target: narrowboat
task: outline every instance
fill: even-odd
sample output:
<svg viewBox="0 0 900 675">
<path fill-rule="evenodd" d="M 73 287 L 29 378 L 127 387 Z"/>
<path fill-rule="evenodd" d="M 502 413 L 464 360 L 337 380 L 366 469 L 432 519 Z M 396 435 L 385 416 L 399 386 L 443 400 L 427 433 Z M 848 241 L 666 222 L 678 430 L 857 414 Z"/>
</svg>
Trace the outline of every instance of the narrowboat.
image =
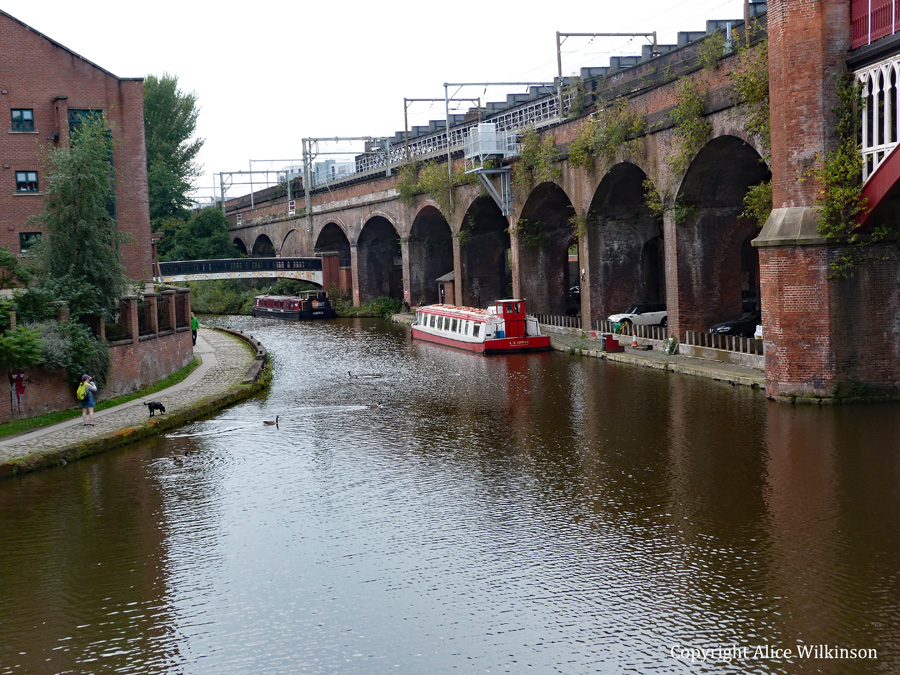
<svg viewBox="0 0 900 675">
<path fill-rule="evenodd" d="M 289 320 L 335 319 L 336 314 L 325 291 L 310 291 L 302 293 L 297 296 L 287 296 L 265 295 L 256 296 L 252 311 L 253 317 L 260 317 L 279 318 Z"/>
<path fill-rule="evenodd" d="M 416 309 L 416 318 L 411 328 L 412 338 L 485 354 L 539 351 L 550 350 L 550 337 L 542 334 L 536 317 L 526 315 L 524 301 L 517 299 L 496 300 L 493 305 L 484 310 L 480 309 L 442 304 L 424 306 Z"/>
</svg>

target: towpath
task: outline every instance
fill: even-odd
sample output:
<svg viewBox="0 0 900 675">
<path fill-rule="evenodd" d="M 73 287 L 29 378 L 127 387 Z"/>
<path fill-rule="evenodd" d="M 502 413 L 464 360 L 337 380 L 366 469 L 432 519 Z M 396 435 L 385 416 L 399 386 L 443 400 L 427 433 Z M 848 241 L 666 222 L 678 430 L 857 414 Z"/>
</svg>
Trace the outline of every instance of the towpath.
<svg viewBox="0 0 900 675">
<path fill-rule="evenodd" d="M 260 345 L 251 346 L 229 333 L 200 327 L 194 353 L 202 363 L 184 380 L 162 391 L 95 413 L 93 427 L 84 427 L 80 417 L 0 440 L 0 478 L 60 463 L 148 436 L 252 395 L 259 387 L 254 386 L 255 377 L 248 375 L 258 366 Z M 161 401 L 165 406 L 167 413 L 149 418 L 148 409 L 143 403 L 147 400 Z"/>
</svg>

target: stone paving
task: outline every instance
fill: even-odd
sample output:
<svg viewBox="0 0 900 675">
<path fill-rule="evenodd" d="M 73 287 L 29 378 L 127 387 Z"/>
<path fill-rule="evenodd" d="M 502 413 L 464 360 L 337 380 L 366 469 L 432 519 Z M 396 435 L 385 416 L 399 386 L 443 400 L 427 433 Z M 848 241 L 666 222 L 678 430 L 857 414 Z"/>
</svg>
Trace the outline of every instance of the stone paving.
<svg viewBox="0 0 900 675">
<path fill-rule="evenodd" d="M 228 391 L 240 385 L 254 361 L 254 355 L 242 341 L 228 334 L 200 327 L 194 353 L 203 362 L 185 380 L 165 390 L 95 413 L 93 427 L 84 427 L 80 417 L 13 437 L 0 440 L 0 464 L 37 453 L 54 451 L 72 444 L 88 441 L 93 438 L 105 436 L 120 430 L 137 427 L 149 419 L 148 409 L 143 403 L 150 400 L 161 401 L 165 406 L 168 414 L 193 406 L 202 400 Z M 102 389 L 97 397 L 97 403 L 102 402 Z"/>
<path fill-rule="evenodd" d="M 551 344 L 554 349 L 561 351 L 577 351 L 583 355 L 627 364 L 654 368 L 763 389 L 765 388 L 765 373 L 761 370 L 749 367 L 678 354 L 668 355 L 661 348 L 661 343 L 656 343 L 650 351 L 631 348 L 628 336 L 616 336 L 617 340 L 626 348 L 623 352 L 601 352 L 601 338 L 582 337 L 575 334 L 550 332 Z"/>
</svg>

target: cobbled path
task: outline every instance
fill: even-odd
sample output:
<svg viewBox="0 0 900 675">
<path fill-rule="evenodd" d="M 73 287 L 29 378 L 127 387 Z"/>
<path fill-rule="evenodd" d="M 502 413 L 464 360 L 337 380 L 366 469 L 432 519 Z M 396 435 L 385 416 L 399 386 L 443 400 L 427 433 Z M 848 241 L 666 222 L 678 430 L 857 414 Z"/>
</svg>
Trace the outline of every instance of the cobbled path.
<svg viewBox="0 0 900 675">
<path fill-rule="evenodd" d="M 0 463 L 37 453 L 58 449 L 73 443 L 109 434 L 119 430 L 134 427 L 148 420 L 148 411 L 143 401 L 154 400 L 163 402 L 169 414 L 177 410 L 189 407 L 208 397 L 225 392 L 240 384 L 254 361 L 254 356 L 241 341 L 225 333 L 200 327 L 194 352 L 203 362 L 185 380 L 163 391 L 99 412 L 95 411 L 93 428 L 82 426 L 81 417 L 0 441 Z M 97 397 L 98 403 L 102 401 L 102 389 Z"/>
</svg>

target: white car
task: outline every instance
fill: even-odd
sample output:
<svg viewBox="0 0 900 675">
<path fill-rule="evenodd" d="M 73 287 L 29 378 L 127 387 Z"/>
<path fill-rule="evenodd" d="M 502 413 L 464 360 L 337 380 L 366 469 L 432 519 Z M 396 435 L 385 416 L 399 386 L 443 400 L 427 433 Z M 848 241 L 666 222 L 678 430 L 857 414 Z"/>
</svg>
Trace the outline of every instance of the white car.
<svg viewBox="0 0 900 675">
<path fill-rule="evenodd" d="M 633 305 L 627 309 L 624 313 L 615 314 L 608 317 L 608 321 L 620 323 L 623 327 L 631 324 L 640 325 L 654 325 L 667 326 L 667 312 L 665 303 L 642 303 Z"/>
</svg>

